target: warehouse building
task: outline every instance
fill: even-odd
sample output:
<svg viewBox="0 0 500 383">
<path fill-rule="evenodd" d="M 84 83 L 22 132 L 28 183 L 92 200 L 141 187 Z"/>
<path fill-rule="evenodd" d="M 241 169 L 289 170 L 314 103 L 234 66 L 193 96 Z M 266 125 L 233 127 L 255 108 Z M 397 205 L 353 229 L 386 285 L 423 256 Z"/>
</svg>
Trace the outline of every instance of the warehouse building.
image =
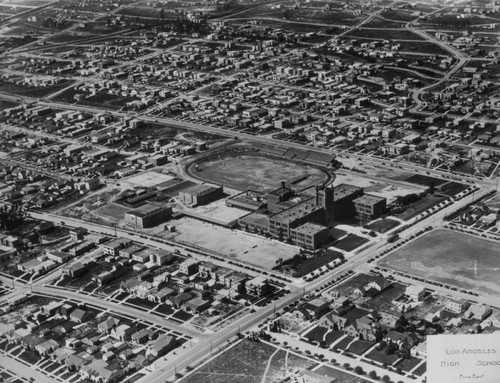
<svg viewBox="0 0 500 383">
<path fill-rule="evenodd" d="M 179 193 L 179 197 L 181 201 L 188 205 L 201 205 L 209 203 L 215 201 L 223 196 L 223 186 L 215 186 L 207 184 L 203 184 L 201 185 L 197 185 L 185 190 L 185 191 Z"/>
<path fill-rule="evenodd" d="M 136 228 L 140 228 L 140 229 L 153 227 L 167 221 L 171 218 L 172 214 L 172 208 L 170 207 L 163 206 L 150 203 L 133 210 L 131 210 L 125 213 L 125 222 L 130 225 Z"/>
</svg>

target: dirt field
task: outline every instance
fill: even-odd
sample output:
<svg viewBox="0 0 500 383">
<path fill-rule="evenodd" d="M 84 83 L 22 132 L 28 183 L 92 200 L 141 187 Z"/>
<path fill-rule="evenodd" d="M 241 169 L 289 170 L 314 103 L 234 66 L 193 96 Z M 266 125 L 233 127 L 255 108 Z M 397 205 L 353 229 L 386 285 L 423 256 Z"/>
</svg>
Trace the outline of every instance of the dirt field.
<svg viewBox="0 0 500 383">
<path fill-rule="evenodd" d="M 287 161 L 279 160 L 261 156 L 245 155 L 231 157 L 221 157 L 214 159 L 207 160 L 199 165 L 199 171 L 193 171 L 192 175 L 212 183 L 220 184 L 240 190 L 244 191 L 249 189 L 261 191 L 269 191 L 279 187 L 280 181 L 285 181 L 288 183 L 293 183 L 293 187 L 299 189 L 305 188 L 321 182 L 326 179 L 326 174 L 317 168 L 309 167 Z"/>
<path fill-rule="evenodd" d="M 279 258 L 288 259 L 298 253 L 298 248 L 294 246 L 289 245 L 276 241 L 255 236 L 241 231 L 229 229 L 187 217 L 180 218 L 182 219 L 168 221 L 176 227 L 176 232 L 172 233 L 164 232 L 160 234 L 167 238 L 205 248 L 216 252 L 221 255 L 261 267 L 271 269 Z M 224 238 L 223 242 L 220 238 Z"/>
<path fill-rule="evenodd" d="M 416 275 L 424 275 L 429 279 L 463 288 L 471 289 L 495 295 L 500 295 L 500 257 L 500 244 L 495 242 L 447 230 L 436 230 L 397 250 L 380 262 L 381 266 Z M 477 278 L 474 277 L 474 261 L 477 261 Z"/>
<path fill-rule="evenodd" d="M 193 373 L 180 381 L 182 383 L 197 383 L 206 381 L 212 383 L 259 383 L 263 382 L 268 383 L 280 382 L 284 378 L 286 364 L 291 372 L 303 366 L 309 367 L 315 364 L 306 359 L 301 358 L 267 344 L 258 342 L 252 342 L 247 340 L 243 340 L 214 359 L 202 366 Z M 265 370 L 269 361 L 269 370 Z"/>
</svg>

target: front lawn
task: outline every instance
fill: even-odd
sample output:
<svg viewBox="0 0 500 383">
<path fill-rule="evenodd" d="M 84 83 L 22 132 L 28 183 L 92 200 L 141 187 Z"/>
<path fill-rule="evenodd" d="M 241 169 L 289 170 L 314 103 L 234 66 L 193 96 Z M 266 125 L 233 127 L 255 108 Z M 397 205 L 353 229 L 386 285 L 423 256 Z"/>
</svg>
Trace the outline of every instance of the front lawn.
<svg viewBox="0 0 500 383">
<path fill-rule="evenodd" d="M 375 344 L 375 343 L 367 341 L 358 340 L 351 344 L 347 350 L 348 351 L 352 353 L 357 355 L 361 355 L 364 353 Z"/>
<path fill-rule="evenodd" d="M 327 331 L 327 329 L 322 327 L 317 326 L 304 335 L 305 339 L 306 338 L 310 341 L 322 342 L 325 334 Z"/>
<path fill-rule="evenodd" d="M 386 364 L 388 365 L 392 365 L 398 358 L 399 357 L 395 354 L 391 354 L 387 355 L 385 351 L 385 350 L 380 351 L 376 349 L 375 349 L 366 355 L 366 358 L 370 359 L 381 364 L 382 365 Z"/>
</svg>

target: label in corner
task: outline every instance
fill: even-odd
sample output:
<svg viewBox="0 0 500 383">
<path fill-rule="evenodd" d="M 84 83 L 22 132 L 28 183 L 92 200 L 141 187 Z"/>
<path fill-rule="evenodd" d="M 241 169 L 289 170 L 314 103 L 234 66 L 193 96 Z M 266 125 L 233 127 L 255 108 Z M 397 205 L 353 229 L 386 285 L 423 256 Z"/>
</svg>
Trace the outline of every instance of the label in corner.
<svg viewBox="0 0 500 383">
<path fill-rule="evenodd" d="M 427 336 L 427 383 L 500 383 L 500 332 L 491 334 L 469 334 L 447 335 L 435 335 Z"/>
</svg>

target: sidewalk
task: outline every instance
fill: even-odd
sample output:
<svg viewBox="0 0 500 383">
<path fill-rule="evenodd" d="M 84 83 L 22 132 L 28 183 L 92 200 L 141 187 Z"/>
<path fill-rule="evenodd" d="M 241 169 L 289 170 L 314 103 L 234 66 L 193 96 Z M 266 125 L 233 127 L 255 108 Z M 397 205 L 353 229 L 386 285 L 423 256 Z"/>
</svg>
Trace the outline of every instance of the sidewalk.
<svg viewBox="0 0 500 383">
<path fill-rule="evenodd" d="M 321 348 L 312 344 L 303 342 L 298 339 L 286 334 L 280 333 L 269 333 L 272 337 L 276 339 L 279 344 L 268 342 L 290 352 L 295 353 L 300 356 L 312 358 L 313 354 L 324 355 L 325 363 L 313 358 L 319 362 L 329 366 L 334 367 L 330 360 L 335 359 L 338 365 L 342 366 L 344 363 L 348 363 L 353 370 L 348 371 L 354 375 L 359 376 L 353 372 L 354 368 L 358 366 L 362 368 L 365 373 L 362 378 L 370 382 L 380 382 L 380 380 L 375 380 L 368 377 L 368 373 L 371 371 L 375 371 L 380 378 L 387 374 L 393 382 L 403 382 L 408 383 L 423 382 L 424 377 L 414 379 L 386 370 L 379 366 L 364 362 L 355 357 L 354 359 L 325 348 Z M 284 342 L 287 342 L 287 346 L 283 346 Z M 311 353 L 304 353 L 307 349 Z M 344 369 L 337 366 L 340 370 L 345 371 Z"/>
</svg>

